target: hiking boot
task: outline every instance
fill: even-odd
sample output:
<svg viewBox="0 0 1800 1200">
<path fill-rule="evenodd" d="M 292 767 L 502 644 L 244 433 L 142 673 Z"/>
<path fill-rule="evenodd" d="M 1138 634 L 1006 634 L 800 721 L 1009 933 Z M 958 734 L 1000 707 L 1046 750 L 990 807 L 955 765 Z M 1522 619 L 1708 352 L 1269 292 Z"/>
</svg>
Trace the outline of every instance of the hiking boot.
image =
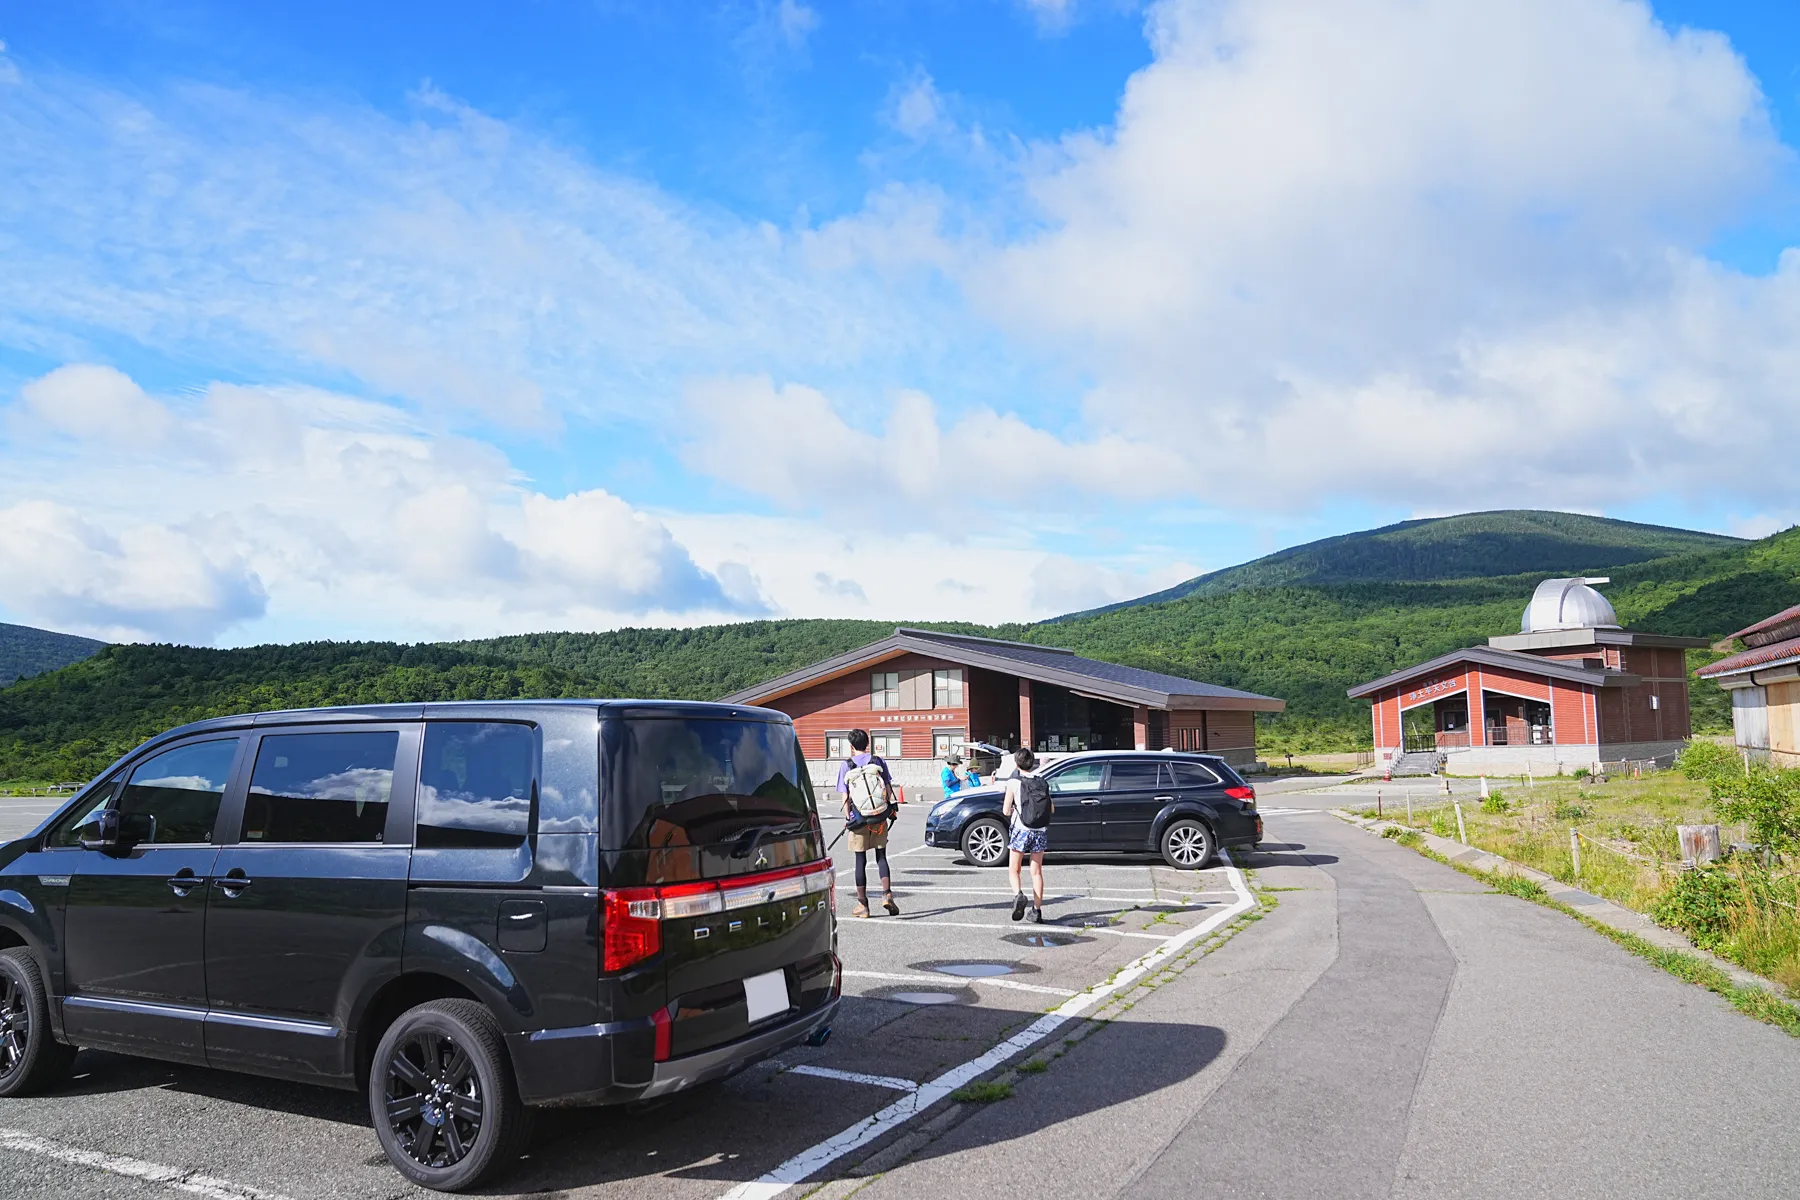
<svg viewBox="0 0 1800 1200">
<path fill-rule="evenodd" d="M 900 909 L 896 902 L 892 893 L 888 893 L 884 899 L 883 906 L 888 915 L 897 917 L 900 913 Z"/>
<path fill-rule="evenodd" d="M 1041 909 L 1038 905 L 1034 904 L 1029 909 L 1028 919 L 1030 923 L 1037 924 L 1041 924 L 1043 919 Z"/>
<path fill-rule="evenodd" d="M 856 918 L 869 918 L 870 911 L 866 904 L 859 901 L 853 907 L 852 912 L 852 916 Z"/>
<path fill-rule="evenodd" d="M 1022 891 L 1016 895 L 1011 917 L 1014 922 L 1018 922 L 1023 918 L 1027 904 L 1027 899 Z"/>
</svg>

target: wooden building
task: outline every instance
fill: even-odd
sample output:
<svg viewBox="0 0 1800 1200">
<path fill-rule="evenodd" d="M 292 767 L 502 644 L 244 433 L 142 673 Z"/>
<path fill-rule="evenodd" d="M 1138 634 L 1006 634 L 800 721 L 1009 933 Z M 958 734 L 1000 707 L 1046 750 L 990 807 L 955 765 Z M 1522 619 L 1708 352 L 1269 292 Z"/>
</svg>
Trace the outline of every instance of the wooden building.
<svg viewBox="0 0 1800 1200">
<path fill-rule="evenodd" d="M 1730 691 L 1735 743 L 1742 749 L 1783 766 L 1800 766 L 1800 604 L 1782 611 L 1731 636 L 1747 645 L 1745 650 L 1702 668 L 1697 674 Z"/>
<path fill-rule="evenodd" d="M 1164 747 L 1215 753 L 1242 767 L 1256 762 L 1254 713 L 1282 711 L 1283 700 L 1187 679 L 1085 658 L 1060 648 L 901 627 L 890 637 L 722 698 L 727 702 L 763 705 L 784 711 L 794 719 L 804 753 L 817 773 L 832 772 L 848 751 L 846 738 L 851 729 L 865 728 L 908 790 L 937 788 L 937 761 L 973 740 L 1011 749 L 1026 744 L 1041 752 Z"/>
<path fill-rule="evenodd" d="M 1611 761 L 1662 757 L 1678 752 L 1691 735 L 1685 650 L 1707 644 L 1701 639 L 1641 633 L 1620 628 L 1611 605 L 1590 584 L 1609 582 L 1603 579 L 1550 579 L 1540 584 L 1522 620 L 1520 634 L 1490 637 L 1487 645 L 1455 651 L 1348 690 L 1351 697 L 1370 700 L 1376 762 L 1390 765 L 1407 753 L 1430 756 L 1451 773 L 1557 773 Z"/>
</svg>

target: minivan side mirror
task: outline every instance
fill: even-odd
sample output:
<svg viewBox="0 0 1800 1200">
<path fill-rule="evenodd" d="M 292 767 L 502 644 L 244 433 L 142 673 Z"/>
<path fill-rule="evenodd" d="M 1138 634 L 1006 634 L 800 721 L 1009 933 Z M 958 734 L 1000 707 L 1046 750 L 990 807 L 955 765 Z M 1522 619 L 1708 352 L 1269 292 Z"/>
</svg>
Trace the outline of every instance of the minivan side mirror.
<svg viewBox="0 0 1800 1200">
<path fill-rule="evenodd" d="M 155 837 L 155 818 L 148 813 L 123 813 L 109 808 L 96 813 L 80 826 L 77 831 L 81 847 L 112 855 L 123 855 L 142 842 L 153 842 Z"/>
</svg>

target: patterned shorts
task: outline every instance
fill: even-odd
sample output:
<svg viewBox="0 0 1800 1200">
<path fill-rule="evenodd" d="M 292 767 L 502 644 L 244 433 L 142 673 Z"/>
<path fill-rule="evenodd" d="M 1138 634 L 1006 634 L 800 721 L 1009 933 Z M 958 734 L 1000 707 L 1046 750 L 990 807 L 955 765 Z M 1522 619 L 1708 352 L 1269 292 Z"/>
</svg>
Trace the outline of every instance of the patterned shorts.
<svg viewBox="0 0 1800 1200">
<path fill-rule="evenodd" d="M 1027 854 L 1047 852 L 1048 848 L 1048 829 L 1033 829 L 1019 825 L 1014 825 L 1009 841 L 1009 849 Z"/>
</svg>

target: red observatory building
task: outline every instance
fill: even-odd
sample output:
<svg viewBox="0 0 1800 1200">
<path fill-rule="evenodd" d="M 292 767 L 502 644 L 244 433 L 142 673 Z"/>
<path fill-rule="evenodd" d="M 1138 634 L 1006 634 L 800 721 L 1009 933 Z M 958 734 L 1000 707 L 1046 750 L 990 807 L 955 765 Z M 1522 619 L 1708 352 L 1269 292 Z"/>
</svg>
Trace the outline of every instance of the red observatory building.
<svg viewBox="0 0 1800 1200">
<path fill-rule="evenodd" d="M 1562 773 L 1608 761 L 1655 758 L 1680 751 L 1691 735 L 1685 650 L 1707 645 L 1704 639 L 1640 633 L 1621 628 L 1611 604 L 1591 586 L 1609 580 L 1566 578 L 1541 582 L 1524 614 L 1520 634 L 1490 637 L 1487 645 L 1458 650 L 1348 690 L 1351 697 L 1370 700 L 1377 764 L 1392 764 L 1405 754 L 1418 754 L 1456 774 Z"/>
<path fill-rule="evenodd" d="M 790 714 L 818 783 L 834 780 L 838 764 L 848 753 L 849 730 L 865 729 L 908 793 L 935 791 L 940 760 L 973 740 L 1011 749 L 1025 744 L 1040 752 L 1167 748 L 1215 753 L 1241 768 L 1256 764 L 1255 712 L 1282 712 L 1285 701 L 1244 691 L 1086 658 L 1056 647 L 900 627 L 887 638 L 723 697 L 724 702 L 768 706 Z"/>
</svg>

